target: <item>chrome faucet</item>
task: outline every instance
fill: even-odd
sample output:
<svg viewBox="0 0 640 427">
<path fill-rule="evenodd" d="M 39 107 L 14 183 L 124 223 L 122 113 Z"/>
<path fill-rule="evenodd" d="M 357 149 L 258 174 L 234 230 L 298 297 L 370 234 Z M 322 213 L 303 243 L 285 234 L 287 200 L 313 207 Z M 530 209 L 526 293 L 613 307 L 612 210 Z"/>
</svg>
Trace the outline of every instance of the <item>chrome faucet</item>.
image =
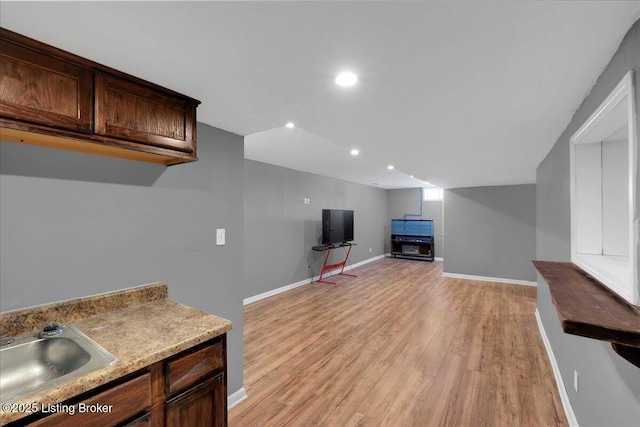
<svg viewBox="0 0 640 427">
<path fill-rule="evenodd" d="M 64 329 L 58 325 L 54 323 L 51 323 L 45 327 L 38 335 L 38 337 L 42 339 L 47 338 L 51 338 L 60 335 L 64 334 Z"/>
</svg>

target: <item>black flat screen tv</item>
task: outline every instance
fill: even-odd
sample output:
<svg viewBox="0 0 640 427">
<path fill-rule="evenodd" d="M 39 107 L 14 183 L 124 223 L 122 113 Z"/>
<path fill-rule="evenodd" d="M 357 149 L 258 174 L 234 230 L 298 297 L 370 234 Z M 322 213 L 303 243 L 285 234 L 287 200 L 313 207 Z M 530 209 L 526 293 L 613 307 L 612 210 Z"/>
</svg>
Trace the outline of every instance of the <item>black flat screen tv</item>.
<svg viewBox="0 0 640 427">
<path fill-rule="evenodd" d="M 349 242 L 354 240 L 354 210 L 322 209 L 322 245 L 344 243 Z"/>
</svg>

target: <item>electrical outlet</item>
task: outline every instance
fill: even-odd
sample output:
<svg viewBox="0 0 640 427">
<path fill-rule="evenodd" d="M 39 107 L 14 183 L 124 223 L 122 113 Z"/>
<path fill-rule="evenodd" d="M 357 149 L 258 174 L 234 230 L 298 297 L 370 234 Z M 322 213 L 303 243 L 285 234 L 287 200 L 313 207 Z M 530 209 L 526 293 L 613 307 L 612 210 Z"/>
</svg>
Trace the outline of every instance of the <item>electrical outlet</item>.
<svg viewBox="0 0 640 427">
<path fill-rule="evenodd" d="M 372 248 L 369 248 L 369 252 L 372 253 Z"/>
<path fill-rule="evenodd" d="M 225 229 L 217 229 L 216 232 L 216 245 L 225 245 Z"/>
<path fill-rule="evenodd" d="M 579 392 L 579 376 L 577 370 L 574 370 L 574 388 L 576 392 Z"/>
</svg>

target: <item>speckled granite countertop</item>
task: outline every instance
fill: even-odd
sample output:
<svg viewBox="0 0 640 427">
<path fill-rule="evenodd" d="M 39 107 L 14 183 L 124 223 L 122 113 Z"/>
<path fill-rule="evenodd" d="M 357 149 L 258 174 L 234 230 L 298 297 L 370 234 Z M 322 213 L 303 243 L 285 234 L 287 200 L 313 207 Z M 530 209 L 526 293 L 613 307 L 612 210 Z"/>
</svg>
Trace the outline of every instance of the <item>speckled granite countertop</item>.
<svg viewBox="0 0 640 427">
<path fill-rule="evenodd" d="M 89 373 L 46 390 L 12 401 L 12 403 L 36 403 L 37 407 L 58 403 L 136 371 L 229 331 L 232 326 L 230 321 L 167 299 L 167 284 L 157 283 L 127 290 L 12 312 L 0 314 L 0 332 L 3 337 L 22 334 L 37 330 L 51 321 L 61 324 L 72 323 L 88 336 L 117 357 L 117 361 L 110 366 Z M 31 414 L 22 412 L 5 412 L 4 407 L 0 412 L 0 426 Z M 171 327 L 163 333 L 157 333 L 167 325 Z"/>
</svg>

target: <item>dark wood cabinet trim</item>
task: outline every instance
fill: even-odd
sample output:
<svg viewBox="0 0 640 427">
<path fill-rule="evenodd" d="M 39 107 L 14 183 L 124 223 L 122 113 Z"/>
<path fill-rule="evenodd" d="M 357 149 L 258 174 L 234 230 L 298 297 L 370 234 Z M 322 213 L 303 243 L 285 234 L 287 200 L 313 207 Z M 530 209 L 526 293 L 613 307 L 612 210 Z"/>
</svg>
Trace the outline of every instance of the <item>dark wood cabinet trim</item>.
<svg viewBox="0 0 640 427">
<path fill-rule="evenodd" d="M 145 413 L 145 414 L 141 416 L 126 424 L 125 425 L 124 427 L 129 427 L 154 426 L 153 422 L 154 418 L 152 418 L 152 413 Z"/>
<path fill-rule="evenodd" d="M 21 143 L 59 149 L 146 162 L 169 165 L 198 160 L 194 153 L 184 153 L 150 145 L 138 144 L 113 138 L 92 134 L 79 135 L 73 132 L 60 129 L 53 130 L 44 126 L 33 124 L 12 121 L 0 118 L 0 140 L 8 142 Z"/>
</svg>

